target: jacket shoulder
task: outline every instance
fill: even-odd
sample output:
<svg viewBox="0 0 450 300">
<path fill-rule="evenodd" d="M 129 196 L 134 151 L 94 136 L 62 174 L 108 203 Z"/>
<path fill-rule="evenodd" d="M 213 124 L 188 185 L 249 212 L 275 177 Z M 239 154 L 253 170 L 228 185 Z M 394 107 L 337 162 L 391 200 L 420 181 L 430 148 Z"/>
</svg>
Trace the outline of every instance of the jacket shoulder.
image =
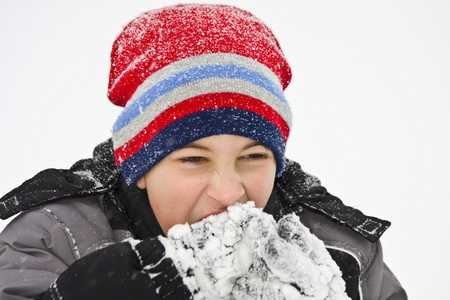
<svg viewBox="0 0 450 300">
<path fill-rule="evenodd" d="M 289 160 L 285 171 L 276 181 L 276 190 L 283 214 L 294 212 L 299 216 L 302 223 L 316 236 L 324 242 L 326 248 L 341 270 L 346 284 L 346 291 L 352 299 L 407 299 L 406 294 L 398 281 L 384 263 L 382 248 L 379 239 L 384 232 L 390 226 L 390 222 L 364 215 L 361 211 L 345 205 L 340 199 L 328 193 L 317 178 L 303 171 L 298 163 Z"/>
<path fill-rule="evenodd" d="M 330 194 L 317 178 L 303 171 L 298 163 L 287 160 L 286 168 L 281 177 L 276 179 L 276 190 L 283 206 L 287 207 L 287 211 L 294 211 L 300 209 L 305 209 L 324 216 L 334 222 L 349 228 L 371 242 L 376 242 L 381 236 L 390 226 L 390 222 L 374 217 L 365 215 L 360 211 L 352 207 L 346 205 L 337 197 Z"/>
<path fill-rule="evenodd" d="M 116 238 L 107 218 L 101 209 L 99 201 L 101 196 L 97 195 L 93 195 L 82 198 L 66 199 L 50 203 L 44 204 L 34 209 L 21 214 L 11 221 L 0 235 L 0 243 L 12 245 L 20 245 L 35 248 L 45 249 L 50 252 L 57 254 L 61 258 L 69 263 L 87 254 L 114 242 Z"/>
<path fill-rule="evenodd" d="M 53 202 L 64 199 L 77 198 L 87 197 L 85 196 L 103 194 L 113 189 L 119 177 L 119 173 L 115 164 L 114 159 L 111 139 L 98 145 L 94 150 L 93 158 L 79 160 L 69 169 L 47 169 L 40 172 L 30 179 L 27 180 L 21 185 L 0 198 L 0 218 L 5 219 L 10 217 L 18 213 L 30 210 L 44 204 Z"/>
</svg>

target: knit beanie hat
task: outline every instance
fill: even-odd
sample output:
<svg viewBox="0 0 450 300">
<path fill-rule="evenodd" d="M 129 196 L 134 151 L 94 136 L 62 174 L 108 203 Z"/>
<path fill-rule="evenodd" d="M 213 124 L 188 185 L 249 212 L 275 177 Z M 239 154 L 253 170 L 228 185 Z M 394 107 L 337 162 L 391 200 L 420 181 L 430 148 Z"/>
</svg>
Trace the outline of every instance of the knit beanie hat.
<svg viewBox="0 0 450 300">
<path fill-rule="evenodd" d="M 115 40 L 112 50 L 108 97 L 113 104 L 125 107 L 113 127 L 113 141 L 116 163 L 128 184 L 134 183 L 156 164 L 173 151 L 196 140 L 212 135 L 231 134 L 246 137 L 257 141 L 271 149 L 275 156 L 277 167 L 277 176 L 282 172 L 285 162 L 284 154 L 292 119 L 291 112 L 283 93 L 291 78 L 291 71 L 277 40 L 269 28 L 249 12 L 228 5 L 182 4 L 146 12 L 129 23 Z"/>
</svg>

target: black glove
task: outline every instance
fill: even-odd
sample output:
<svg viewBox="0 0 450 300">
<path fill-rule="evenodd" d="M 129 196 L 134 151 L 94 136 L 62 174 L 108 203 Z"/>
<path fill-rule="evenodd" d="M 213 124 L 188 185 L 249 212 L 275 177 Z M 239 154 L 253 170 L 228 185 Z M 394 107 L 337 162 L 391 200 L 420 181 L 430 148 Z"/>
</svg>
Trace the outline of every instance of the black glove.
<svg viewBox="0 0 450 300">
<path fill-rule="evenodd" d="M 49 300 L 61 299 L 68 300 L 80 300 L 98 299 L 119 300 L 132 299 L 136 300 L 143 299 L 147 300 L 154 299 L 192 299 L 192 295 L 184 284 L 172 262 L 169 258 L 164 258 L 165 252 L 164 246 L 156 239 L 152 238 L 143 241 L 134 246 L 126 242 L 109 246 L 88 255 L 74 262 L 67 270 L 63 272 L 47 291 L 34 299 Z"/>
</svg>

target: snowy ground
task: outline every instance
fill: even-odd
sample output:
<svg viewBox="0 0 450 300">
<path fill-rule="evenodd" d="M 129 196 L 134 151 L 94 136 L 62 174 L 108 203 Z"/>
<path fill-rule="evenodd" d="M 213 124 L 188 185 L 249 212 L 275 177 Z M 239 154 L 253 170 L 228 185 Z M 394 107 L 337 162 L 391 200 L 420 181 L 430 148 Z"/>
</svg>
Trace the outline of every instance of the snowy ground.
<svg viewBox="0 0 450 300">
<path fill-rule="evenodd" d="M 385 260 L 397 275 L 412 299 L 446 299 L 450 262 L 448 252 L 450 240 L 445 232 L 450 229 L 448 184 L 450 180 L 450 142 L 449 138 L 450 116 L 450 2 L 445 0 L 351 1 L 296 1 L 227 0 L 253 12 L 273 28 L 293 68 L 293 81 L 286 92 L 296 118 L 288 148 L 288 156 L 300 162 L 305 170 L 319 177 L 330 191 L 366 213 L 390 220 L 393 224 L 383 237 Z M 111 127 L 120 110 L 112 106 L 106 98 L 110 48 L 113 40 L 125 23 L 144 10 L 159 7 L 161 1 L 116 0 L 76 1 L 61 1 L 1 0 L 0 5 L 0 120 L 1 156 L 0 194 L 4 194 L 41 169 L 51 167 L 66 168 L 77 159 L 89 156 L 94 145 L 109 137 Z M 186 2 L 180 1 L 163 1 L 167 4 Z M 0 221 L 1 229 L 8 221 Z"/>
</svg>

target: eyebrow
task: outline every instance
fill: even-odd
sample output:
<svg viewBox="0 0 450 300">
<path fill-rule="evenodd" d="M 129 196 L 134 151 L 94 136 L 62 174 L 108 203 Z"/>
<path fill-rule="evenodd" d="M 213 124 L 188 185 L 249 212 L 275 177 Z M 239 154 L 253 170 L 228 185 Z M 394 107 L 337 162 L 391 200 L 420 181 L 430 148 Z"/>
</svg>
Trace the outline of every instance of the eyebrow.
<svg viewBox="0 0 450 300">
<path fill-rule="evenodd" d="M 245 150 L 246 150 L 253 147 L 258 146 L 262 146 L 266 148 L 268 148 L 262 144 L 261 143 L 256 141 L 253 141 L 247 145 L 242 149 Z"/>
<path fill-rule="evenodd" d="M 210 148 L 207 147 L 197 143 L 195 141 L 180 147 L 176 150 L 186 149 L 189 148 L 201 150 L 209 152 L 212 152 Z M 246 150 L 256 146 L 262 146 L 266 148 L 268 148 L 259 142 L 255 141 L 253 141 L 244 146 L 242 150 Z"/>
<path fill-rule="evenodd" d="M 202 145 L 195 143 L 197 142 L 193 142 L 186 145 L 179 147 L 177 150 L 185 149 L 190 148 L 211 152 L 211 150 L 209 148 Z"/>
</svg>

